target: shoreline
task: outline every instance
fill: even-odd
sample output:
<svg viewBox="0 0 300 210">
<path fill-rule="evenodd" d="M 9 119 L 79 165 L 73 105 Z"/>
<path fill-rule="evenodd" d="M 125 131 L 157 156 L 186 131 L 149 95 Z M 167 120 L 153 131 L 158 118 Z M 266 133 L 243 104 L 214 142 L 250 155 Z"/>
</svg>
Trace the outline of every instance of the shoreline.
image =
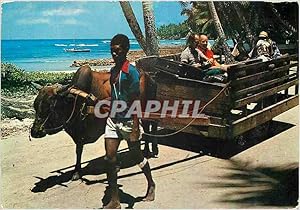
<svg viewBox="0 0 300 210">
<path fill-rule="evenodd" d="M 1 126 L 2 137 L 6 137 L 16 135 L 21 132 L 28 131 L 30 126 L 33 121 L 34 112 L 33 107 L 33 101 L 36 95 L 27 93 L 26 96 L 14 95 L 9 95 L 1 94 L 1 101 L 2 111 L 6 110 L 9 117 L 2 117 L 1 122 Z M 66 73 L 72 73 L 76 72 L 79 67 L 86 64 L 90 65 L 91 69 L 95 71 L 109 71 L 113 64 L 112 58 L 100 58 L 98 59 L 92 59 L 76 60 L 74 61 L 78 66 L 69 67 L 69 70 L 61 69 L 57 68 L 57 70 L 46 70 L 32 71 L 24 70 L 28 73 L 43 73 L 47 74 L 51 73 L 55 74 Z M 160 56 L 163 56 L 175 54 L 182 52 L 184 46 L 169 46 L 160 48 Z M 133 50 L 129 52 L 127 57 L 130 62 L 133 62 L 141 58 L 146 56 L 142 50 Z"/>
<path fill-rule="evenodd" d="M 80 67 L 80 66 L 88 64 L 89 65 L 92 67 L 96 67 L 97 68 L 102 67 L 113 66 L 113 62 L 112 58 L 103 58 L 99 59 L 90 59 L 78 60 L 74 60 L 70 67 Z M 159 52 L 160 56 L 164 56 L 169 55 L 180 53 L 184 50 L 184 46 L 164 46 L 159 49 Z M 143 50 L 132 50 L 128 52 L 127 58 L 130 62 L 134 62 L 139 59 L 146 56 Z"/>
<path fill-rule="evenodd" d="M 78 69 L 78 68 L 82 66 L 77 66 L 79 67 L 72 67 L 72 69 L 68 70 L 62 70 L 56 69 L 58 70 L 50 70 L 36 71 L 34 72 L 47 73 L 75 73 Z M 94 71 L 109 71 L 110 69 L 113 65 L 109 65 L 97 66 L 91 66 L 90 64 L 91 69 Z M 88 62 L 87 64 L 89 64 Z M 33 72 L 32 70 L 31 72 Z"/>
<path fill-rule="evenodd" d="M 28 73 L 37 72 L 44 73 L 72 73 L 76 72 L 78 68 L 84 65 L 88 64 L 92 69 L 96 71 L 109 70 L 113 65 L 114 64 L 112 59 L 110 55 L 109 57 L 99 58 L 76 59 L 74 60 L 70 59 L 69 61 L 65 62 L 65 66 L 58 65 L 57 67 L 54 63 L 51 69 L 43 69 L 44 67 L 43 66 L 39 67 L 22 67 L 17 64 L 12 62 L 12 63 L 8 61 L 2 63 L 12 64 Z M 159 49 L 159 52 L 160 56 L 164 56 L 176 54 L 180 53 L 184 50 L 185 46 L 186 45 L 170 45 L 168 46 L 164 46 Z M 129 50 L 127 57 L 128 60 L 132 63 L 133 63 L 137 60 L 146 56 L 142 49 L 138 49 L 140 50 Z"/>
</svg>

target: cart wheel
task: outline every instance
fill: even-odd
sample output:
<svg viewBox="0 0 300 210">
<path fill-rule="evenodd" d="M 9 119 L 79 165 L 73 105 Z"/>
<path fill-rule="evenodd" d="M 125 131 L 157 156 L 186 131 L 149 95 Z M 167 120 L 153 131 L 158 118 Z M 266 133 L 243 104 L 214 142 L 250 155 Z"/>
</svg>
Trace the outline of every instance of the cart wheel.
<svg viewBox="0 0 300 210">
<path fill-rule="evenodd" d="M 235 138 L 235 143 L 240 147 L 244 147 L 246 145 L 247 141 L 246 137 L 244 135 L 240 135 Z"/>
<path fill-rule="evenodd" d="M 248 143 L 246 139 L 243 135 L 240 135 L 234 138 L 222 141 L 220 141 L 218 146 L 217 149 L 217 157 L 224 159 L 228 159 L 242 151 L 246 148 L 247 144 Z"/>
<path fill-rule="evenodd" d="M 256 127 L 256 128 L 250 130 L 234 138 L 234 141 L 237 147 L 241 148 L 245 148 L 245 147 L 257 144 L 264 140 L 270 136 L 270 129 L 271 121 L 269 121 L 265 123 Z"/>
</svg>

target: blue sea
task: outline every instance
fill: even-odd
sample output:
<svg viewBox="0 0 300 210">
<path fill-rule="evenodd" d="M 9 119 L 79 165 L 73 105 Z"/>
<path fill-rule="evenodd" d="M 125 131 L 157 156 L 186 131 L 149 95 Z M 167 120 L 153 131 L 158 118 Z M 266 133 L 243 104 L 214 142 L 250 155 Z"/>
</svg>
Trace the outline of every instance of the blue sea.
<svg viewBox="0 0 300 210">
<path fill-rule="evenodd" d="M 54 39 L 49 40 L 45 39 L 41 40 L 1 40 L 1 62 L 13 63 L 18 67 L 27 71 L 65 71 L 78 69 L 70 67 L 74 60 L 90 59 L 109 58 L 111 57 L 110 52 L 110 40 L 108 39 Z M 160 40 L 160 46 L 180 45 L 184 45 L 186 40 Z M 90 49 L 90 52 L 66 52 L 65 49 L 71 49 L 69 48 Z M 136 50 L 141 49 L 137 41 L 135 40 L 130 40 L 131 50 Z"/>
</svg>

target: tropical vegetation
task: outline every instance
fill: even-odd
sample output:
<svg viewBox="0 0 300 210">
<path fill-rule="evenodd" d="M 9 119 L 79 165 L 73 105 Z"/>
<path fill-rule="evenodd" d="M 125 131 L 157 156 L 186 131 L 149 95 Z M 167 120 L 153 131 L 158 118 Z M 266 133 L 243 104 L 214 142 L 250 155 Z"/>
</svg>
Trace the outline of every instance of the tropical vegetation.
<svg viewBox="0 0 300 210">
<path fill-rule="evenodd" d="M 191 30 L 191 32 L 204 33 L 208 35 L 210 39 L 215 39 L 217 40 L 215 48 L 225 54 L 225 62 L 229 63 L 234 62 L 229 49 L 225 41 L 225 40 L 229 38 L 236 42 L 243 42 L 252 48 L 256 41 L 256 37 L 260 31 L 267 31 L 272 39 L 278 43 L 283 43 L 287 40 L 294 42 L 298 42 L 298 4 L 296 3 L 285 2 L 279 3 L 264 2 L 236 1 L 225 1 L 214 2 L 192 1 L 190 2 L 181 2 L 182 8 L 182 13 L 180 14 L 187 16 L 187 20 L 185 22 Z"/>
<path fill-rule="evenodd" d="M 36 90 L 32 84 L 32 82 L 42 85 L 52 84 L 56 83 L 65 84 L 69 83 L 73 76 L 73 73 L 57 72 L 40 72 L 42 71 L 34 72 L 28 72 L 24 70 L 19 68 L 13 64 L 7 63 L 1 63 L 1 94 L 5 96 L 12 96 L 17 94 L 21 95 L 26 94 L 26 95 L 31 94 L 36 94 Z"/>
<path fill-rule="evenodd" d="M 250 44 L 260 31 L 264 30 L 268 32 L 273 40 L 280 42 L 287 40 L 296 41 L 298 38 L 298 4 L 289 2 L 274 3 L 268 2 L 232 1 L 222 2 L 224 1 L 213 2 L 220 21 L 220 22 L 227 37 L 235 39 L 242 39 Z M 188 16 L 185 22 L 191 29 L 191 31 L 208 34 L 211 39 L 217 39 L 219 35 L 214 25 L 214 19 L 209 7 L 209 2 L 197 1 L 190 2 L 182 2 L 182 15 Z"/>
<path fill-rule="evenodd" d="M 194 32 L 207 34 L 209 38 L 217 40 L 218 48 L 222 49 L 228 63 L 233 61 L 230 55 L 230 52 L 225 40 L 229 38 L 234 40 L 234 42 L 242 41 L 251 46 L 255 43 L 258 33 L 263 30 L 268 32 L 273 40 L 279 43 L 285 42 L 285 40 L 290 40 L 295 43 L 298 39 L 298 4 L 289 2 L 273 3 L 272 2 L 232 1 L 222 2 L 224 1 L 213 2 L 211 1 L 207 2 L 201 1 L 179 2 L 182 6 L 182 10 L 181 15 L 185 15 L 187 18 L 183 23 L 177 24 L 161 25 L 156 32 L 155 23 L 155 18 L 153 14 L 152 1 L 142 1 L 145 27 L 145 37 L 143 34 L 131 8 L 130 3 L 126 1 L 121 1 L 120 4 L 127 21 L 131 29 L 143 50 L 148 55 L 158 54 L 157 36 L 161 39 L 177 39 L 187 37 L 189 33 Z"/>
<path fill-rule="evenodd" d="M 34 118 L 33 101 L 38 91 L 35 87 L 35 83 L 42 85 L 53 84 L 58 83 L 62 84 L 66 84 L 70 82 L 71 78 L 73 77 L 73 73 L 55 72 L 27 72 L 23 70 L 12 64 L 6 63 L 1 63 L 1 118 L 18 118 L 16 119 Z"/>
<path fill-rule="evenodd" d="M 157 33 L 160 39 L 176 39 L 185 38 L 187 35 L 189 31 L 189 27 L 187 23 L 185 22 L 178 24 L 174 24 L 162 25 L 157 29 Z"/>
</svg>

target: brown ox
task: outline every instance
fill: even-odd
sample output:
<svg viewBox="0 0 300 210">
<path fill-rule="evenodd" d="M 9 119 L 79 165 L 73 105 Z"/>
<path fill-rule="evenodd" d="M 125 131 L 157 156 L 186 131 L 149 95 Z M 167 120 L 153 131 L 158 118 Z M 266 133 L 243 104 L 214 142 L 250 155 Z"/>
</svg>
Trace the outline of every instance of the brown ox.
<svg viewBox="0 0 300 210">
<path fill-rule="evenodd" d="M 94 95 L 98 100 L 105 99 L 110 97 L 110 73 L 106 72 L 96 72 L 91 70 L 89 66 L 84 66 L 79 68 L 73 77 L 71 85 L 66 86 L 54 85 L 41 88 L 34 102 L 34 108 L 36 112 L 35 120 L 31 129 L 31 136 L 35 138 L 41 138 L 49 134 L 49 135 L 54 134 L 64 129 L 71 137 L 76 145 L 76 161 L 75 170 L 71 180 L 76 180 L 80 178 L 81 162 L 81 158 L 84 144 L 92 143 L 99 139 L 99 137 L 105 132 L 106 119 L 102 118 L 98 118 L 93 114 L 86 114 L 85 110 L 86 107 L 95 105 L 95 102 L 89 97 L 82 97 L 82 95 L 72 94 L 68 91 L 70 86 L 80 90 Z M 145 73 L 141 72 L 140 85 L 141 95 L 142 101 L 146 98 L 150 99 L 155 97 L 156 90 L 156 86 L 153 80 Z M 149 131 L 149 122 L 143 122 L 145 131 Z"/>
</svg>

